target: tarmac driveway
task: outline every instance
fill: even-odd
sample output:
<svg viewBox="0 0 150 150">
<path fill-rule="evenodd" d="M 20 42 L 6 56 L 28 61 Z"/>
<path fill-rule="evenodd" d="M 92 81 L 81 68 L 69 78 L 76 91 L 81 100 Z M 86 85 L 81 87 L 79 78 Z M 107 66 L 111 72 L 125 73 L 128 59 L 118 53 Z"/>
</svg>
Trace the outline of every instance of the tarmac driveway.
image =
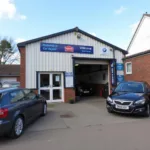
<svg viewBox="0 0 150 150">
<path fill-rule="evenodd" d="M 89 99 L 84 99 L 80 102 L 75 104 L 63 104 L 65 103 L 54 104 L 53 107 L 50 107 L 47 116 L 41 118 L 31 125 L 29 127 L 26 132 L 35 132 L 47 130 L 51 130 L 72 128 L 81 128 L 102 125 L 100 126 L 112 124 L 119 123 L 133 122 L 140 121 L 148 118 L 138 117 L 125 116 L 114 114 L 110 114 L 107 112 L 104 99 L 94 97 Z"/>
<path fill-rule="evenodd" d="M 30 149 L 35 150 L 46 150 L 50 149 L 55 150 L 101 150 L 99 149 L 106 150 L 150 150 L 149 138 L 150 132 L 149 128 L 150 124 L 150 118 L 135 117 L 123 116 L 115 114 L 108 114 L 105 108 L 105 103 L 104 99 L 94 98 L 91 99 L 86 99 L 81 102 L 74 104 L 65 104 L 61 103 L 57 104 L 54 104 L 54 107 L 49 108 L 48 114 L 44 117 L 42 117 L 37 120 L 27 128 L 25 134 L 16 140 L 10 140 L 6 138 L 0 138 L 0 150 L 15 150 L 19 149 L 24 150 Z"/>
</svg>

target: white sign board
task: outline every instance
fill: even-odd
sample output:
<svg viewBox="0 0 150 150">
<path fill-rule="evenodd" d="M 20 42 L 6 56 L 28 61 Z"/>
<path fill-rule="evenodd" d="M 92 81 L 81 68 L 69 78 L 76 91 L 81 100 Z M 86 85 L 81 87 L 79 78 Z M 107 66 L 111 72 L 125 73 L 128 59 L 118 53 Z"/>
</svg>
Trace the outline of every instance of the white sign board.
<svg viewBox="0 0 150 150">
<path fill-rule="evenodd" d="M 65 75 L 65 82 L 66 88 L 70 88 L 73 87 L 73 73 L 71 72 L 66 72 Z"/>
<path fill-rule="evenodd" d="M 105 55 L 109 54 L 110 50 L 109 48 L 103 47 L 102 47 L 100 51 L 101 54 Z"/>
</svg>

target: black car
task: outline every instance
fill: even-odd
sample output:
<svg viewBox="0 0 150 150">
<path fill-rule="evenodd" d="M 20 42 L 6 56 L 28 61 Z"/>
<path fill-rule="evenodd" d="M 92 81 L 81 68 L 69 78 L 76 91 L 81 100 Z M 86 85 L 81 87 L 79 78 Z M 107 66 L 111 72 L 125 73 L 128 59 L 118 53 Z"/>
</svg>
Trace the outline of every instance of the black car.
<svg viewBox="0 0 150 150">
<path fill-rule="evenodd" d="M 112 93 L 107 99 L 107 104 L 106 104 L 108 112 L 126 113 L 129 114 L 139 114 L 147 116 L 147 117 L 150 116 L 150 86 L 145 82 L 123 82 L 119 84 L 116 89 L 114 89 Z"/>
<path fill-rule="evenodd" d="M 93 94 L 93 89 L 90 85 L 86 84 L 79 84 L 77 85 L 76 86 L 76 95 L 81 96 L 89 96 Z"/>
<path fill-rule="evenodd" d="M 28 123 L 32 121 L 39 116 L 44 115 L 42 116 L 46 115 L 47 111 L 47 104 L 45 98 L 44 98 L 41 96 L 36 94 L 31 90 L 29 89 L 13 88 L 1 89 L 0 92 L 0 135 L 8 135 L 13 138 L 18 138 L 23 132 L 25 127 Z"/>
</svg>

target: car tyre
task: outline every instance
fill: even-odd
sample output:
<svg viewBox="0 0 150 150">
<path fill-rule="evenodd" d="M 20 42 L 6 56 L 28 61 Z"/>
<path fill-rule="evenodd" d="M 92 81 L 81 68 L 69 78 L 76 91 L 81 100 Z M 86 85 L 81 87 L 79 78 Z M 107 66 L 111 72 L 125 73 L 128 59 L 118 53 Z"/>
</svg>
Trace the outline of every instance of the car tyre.
<svg viewBox="0 0 150 150">
<path fill-rule="evenodd" d="M 147 109 L 145 115 L 146 117 L 150 117 L 150 105 L 148 103 L 147 105 Z"/>
<path fill-rule="evenodd" d="M 41 115 L 44 116 L 47 114 L 47 105 L 48 104 L 44 103 L 42 113 Z"/>
<path fill-rule="evenodd" d="M 24 119 L 20 116 L 18 116 L 15 120 L 13 124 L 13 126 L 11 132 L 9 136 L 10 137 L 15 139 L 19 137 L 23 134 L 24 130 Z"/>
<path fill-rule="evenodd" d="M 108 113 L 113 113 L 113 111 L 107 108 Z"/>
</svg>

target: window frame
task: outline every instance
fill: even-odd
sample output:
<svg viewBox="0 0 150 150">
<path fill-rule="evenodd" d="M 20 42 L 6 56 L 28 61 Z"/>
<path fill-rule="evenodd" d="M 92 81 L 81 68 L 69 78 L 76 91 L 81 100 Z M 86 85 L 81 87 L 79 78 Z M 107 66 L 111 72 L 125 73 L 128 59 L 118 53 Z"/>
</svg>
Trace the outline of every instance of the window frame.
<svg viewBox="0 0 150 150">
<path fill-rule="evenodd" d="M 126 62 L 126 74 L 132 74 L 132 62 Z M 131 66 L 131 72 L 128 72 L 127 66 L 128 66 L 129 63 Z"/>
</svg>

